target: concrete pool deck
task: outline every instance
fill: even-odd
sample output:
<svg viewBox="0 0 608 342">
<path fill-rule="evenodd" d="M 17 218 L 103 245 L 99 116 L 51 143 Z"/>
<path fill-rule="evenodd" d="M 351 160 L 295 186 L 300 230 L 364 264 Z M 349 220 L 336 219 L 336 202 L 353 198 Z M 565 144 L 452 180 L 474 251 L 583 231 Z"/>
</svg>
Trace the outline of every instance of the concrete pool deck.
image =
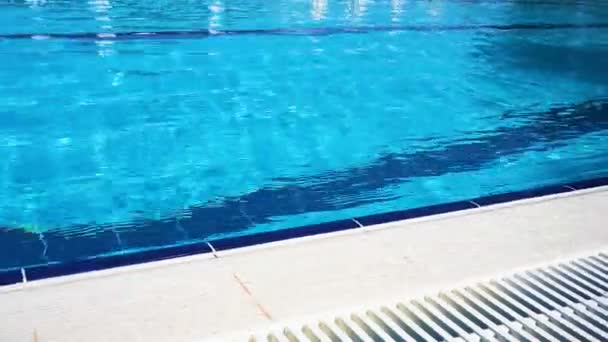
<svg viewBox="0 0 608 342">
<path fill-rule="evenodd" d="M 240 331 L 248 331 L 322 312 L 396 298 L 412 297 L 562 260 L 608 250 L 608 232 L 605 215 L 608 211 L 608 187 L 600 187 L 433 216 L 372 226 L 360 229 L 296 239 L 221 252 L 55 278 L 0 287 L 0 341 L 199 341 Z"/>
</svg>

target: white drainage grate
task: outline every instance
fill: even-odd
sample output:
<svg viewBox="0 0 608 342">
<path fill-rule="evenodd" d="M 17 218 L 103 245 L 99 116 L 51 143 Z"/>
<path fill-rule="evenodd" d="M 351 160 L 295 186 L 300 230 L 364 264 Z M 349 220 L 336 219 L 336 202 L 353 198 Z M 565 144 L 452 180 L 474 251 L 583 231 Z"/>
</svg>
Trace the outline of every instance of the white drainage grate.
<svg viewBox="0 0 608 342">
<path fill-rule="evenodd" d="M 518 274 L 418 299 L 399 302 L 312 320 L 299 324 L 291 324 L 277 330 L 249 336 L 249 341 L 290 341 L 482 341 L 608 341 L 608 254 L 594 256 Z"/>
</svg>

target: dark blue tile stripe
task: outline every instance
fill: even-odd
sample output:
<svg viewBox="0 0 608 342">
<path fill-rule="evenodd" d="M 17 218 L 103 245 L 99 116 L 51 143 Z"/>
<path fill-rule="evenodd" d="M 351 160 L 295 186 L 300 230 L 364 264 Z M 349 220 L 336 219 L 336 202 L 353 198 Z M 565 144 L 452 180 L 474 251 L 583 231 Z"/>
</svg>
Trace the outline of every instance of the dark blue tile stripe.
<svg viewBox="0 0 608 342">
<path fill-rule="evenodd" d="M 455 202 L 360 217 L 354 218 L 364 226 L 390 222 L 470 209 L 480 206 L 484 206 L 543 196 L 608 185 L 608 177 L 602 177 L 570 183 L 486 196 Z M 161 248 L 73 261 L 26 267 L 25 271 L 28 280 L 35 280 L 136 264 L 149 262 L 178 257 L 213 252 L 206 242 L 198 242 L 184 245 L 165 247 Z M 353 220 L 341 220 L 331 222 L 235 237 L 213 240 L 209 242 L 219 251 L 320 234 L 359 228 L 359 225 Z M 21 269 L 12 269 L 0 272 L 0 285 L 6 285 L 18 283 L 22 281 Z"/>
<path fill-rule="evenodd" d="M 454 25 L 415 25 L 393 26 L 359 26 L 337 27 L 301 28 L 240 29 L 230 30 L 211 30 L 207 29 L 195 30 L 168 31 L 96 33 L 92 32 L 74 33 L 36 33 L 0 34 L 0 40 L 37 40 L 60 39 L 83 40 L 107 40 L 112 41 L 154 39 L 195 39 L 224 36 L 245 35 L 275 35 L 298 36 L 322 36 L 340 34 L 350 34 L 380 32 L 397 32 L 401 31 L 426 32 L 481 30 L 503 31 L 522 30 L 586 29 L 603 29 L 608 28 L 608 23 L 588 23 L 584 24 L 570 23 L 521 23 L 517 24 L 476 24 Z"/>
<path fill-rule="evenodd" d="M 573 190 L 562 185 L 556 186 L 550 186 L 521 191 L 518 191 L 500 194 L 490 195 L 477 198 L 473 201 L 481 206 L 485 206 L 495 204 L 508 202 L 518 200 L 543 196 L 562 193 L 571 191 Z"/>
<path fill-rule="evenodd" d="M 26 268 L 27 281 L 67 275 L 131 265 L 163 260 L 167 259 L 198 254 L 210 253 L 211 249 L 206 242 L 199 242 L 185 245 L 164 247 L 163 248 L 99 257 L 69 262 L 35 266 Z"/>
<path fill-rule="evenodd" d="M 333 232 L 357 228 L 360 227 L 352 220 L 340 220 L 336 221 L 306 226 L 279 230 L 248 235 L 230 238 L 218 239 L 210 241 L 214 248 L 219 251 L 260 244 L 284 240 Z"/>
<path fill-rule="evenodd" d="M 608 177 L 603 177 L 605 178 L 598 178 L 586 180 L 581 181 L 568 184 L 567 185 L 575 189 L 587 189 L 602 186 L 608 185 Z"/>
<path fill-rule="evenodd" d="M 198 254 L 210 253 L 211 249 L 206 242 L 199 242 L 177 246 L 170 246 L 157 249 L 145 250 L 129 253 L 104 256 L 67 262 L 59 262 L 41 265 L 26 267 L 25 270 L 28 281 L 68 275 L 118 267 L 144 263 Z M 21 282 L 22 278 L 21 269 L 0 272 L 0 285 L 6 285 Z"/>
<path fill-rule="evenodd" d="M 15 284 L 21 282 L 22 280 L 21 270 L 8 270 L 8 271 L 4 271 L 0 272 L 0 286 L 7 285 Z"/>
<path fill-rule="evenodd" d="M 372 215 L 361 217 L 357 217 L 356 220 L 365 226 L 415 218 L 428 216 L 457 211 L 468 209 L 472 209 L 478 207 L 469 201 L 458 201 L 460 202 L 455 202 L 429 206 L 393 212 Z"/>
</svg>

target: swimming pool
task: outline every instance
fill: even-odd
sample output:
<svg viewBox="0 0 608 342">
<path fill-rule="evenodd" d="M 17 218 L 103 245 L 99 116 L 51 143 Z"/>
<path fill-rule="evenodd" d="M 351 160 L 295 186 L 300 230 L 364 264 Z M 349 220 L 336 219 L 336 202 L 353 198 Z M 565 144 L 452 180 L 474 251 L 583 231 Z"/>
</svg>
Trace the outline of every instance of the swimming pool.
<svg viewBox="0 0 608 342">
<path fill-rule="evenodd" d="M 87 1 L 0 1 L 0 160 L 0 270 L 116 255 L 277 230 L 469 199 L 489 195 L 608 176 L 608 3 L 593 1 L 426 1 L 380 0 L 178 1 L 105 0 Z"/>
</svg>

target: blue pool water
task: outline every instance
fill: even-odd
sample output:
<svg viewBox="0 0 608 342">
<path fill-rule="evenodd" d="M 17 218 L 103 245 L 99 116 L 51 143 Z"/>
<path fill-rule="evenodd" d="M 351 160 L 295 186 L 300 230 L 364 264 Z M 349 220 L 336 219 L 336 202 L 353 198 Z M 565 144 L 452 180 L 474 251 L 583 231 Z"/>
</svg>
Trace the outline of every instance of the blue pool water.
<svg viewBox="0 0 608 342">
<path fill-rule="evenodd" d="M 294 0 L 174 1 L 114 0 L 72 1 L 62 0 L 0 1 L 0 208 L 0 270 L 80 259 L 280 229 L 454 201 L 481 196 L 608 175 L 608 2 L 541 0 L 517 1 Z"/>
</svg>

